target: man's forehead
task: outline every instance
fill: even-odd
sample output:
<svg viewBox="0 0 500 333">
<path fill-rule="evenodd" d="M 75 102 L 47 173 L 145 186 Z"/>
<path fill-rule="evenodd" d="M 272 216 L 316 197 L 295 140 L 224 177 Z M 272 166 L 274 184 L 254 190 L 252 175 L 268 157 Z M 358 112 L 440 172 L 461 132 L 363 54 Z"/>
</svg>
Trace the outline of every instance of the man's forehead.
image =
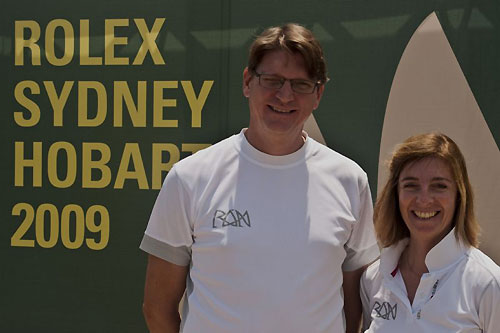
<svg viewBox="0 0 500 333">
<path fill-rule="evenodd" d="M 304 59 L 302 55 L 298 53 L 292 53 L 281 50 L 274 50 L 266 53 L 262 58 L 260 62 L 257 66 L 257 70 L 262 71 L 266 73 L 273 74 L 277 71 L 293 71 L 300 74 L 302 76 L 309 77 Z"/>
</svg>

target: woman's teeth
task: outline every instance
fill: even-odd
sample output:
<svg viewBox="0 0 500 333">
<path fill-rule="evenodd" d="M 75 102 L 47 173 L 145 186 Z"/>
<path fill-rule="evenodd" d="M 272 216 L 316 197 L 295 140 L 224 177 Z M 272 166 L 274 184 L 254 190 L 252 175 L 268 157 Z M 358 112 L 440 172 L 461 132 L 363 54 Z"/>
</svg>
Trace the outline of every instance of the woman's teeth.
<svg viewBox="0 0 500 333">
<path fill-rule="evenodd" d="M 439 212 L 437 211 L 429 212 L 413 211 L 415 215 L 419 218 L 424 219 L 428 219 L 433 217 Z"/>
</svg>

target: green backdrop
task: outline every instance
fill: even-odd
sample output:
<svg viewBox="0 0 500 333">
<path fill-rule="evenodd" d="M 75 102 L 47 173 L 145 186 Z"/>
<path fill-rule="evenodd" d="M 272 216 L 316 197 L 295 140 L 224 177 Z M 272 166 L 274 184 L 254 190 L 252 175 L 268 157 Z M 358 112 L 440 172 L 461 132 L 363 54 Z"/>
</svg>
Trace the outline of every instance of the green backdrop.
<svg viewBox="0 0 500 333">
<path fill-rule="evenodd" d="M 331 79 L 315 116 L 328 146 L 357 161 L 369 173 L 372 192 L 376 192 L 379 147 L 386 105 L 394 75 L 405 46 L 422 20 L 432 12 L 436 12 L 496 142 L 500 147 L 500 4 L 495 1 L 432 0 L 332 1 L 153 1 L 36 1 L 18 0 L 5 3 L 0 16 L 0 90 L 2 105 L 1 136 L 1 171 L 0 284 L 0 332 L 146 332 L 141 310 L 146 256 L 138 248 L 161 181 L 172 163 L 195 150 L 238 132 L 248 122 L 248 108 L 241 92 L 241 79 L 252 37 L 266 27 L 292 21 L 301 23 L 313 30 L 324 47 Z"/>
</svg>

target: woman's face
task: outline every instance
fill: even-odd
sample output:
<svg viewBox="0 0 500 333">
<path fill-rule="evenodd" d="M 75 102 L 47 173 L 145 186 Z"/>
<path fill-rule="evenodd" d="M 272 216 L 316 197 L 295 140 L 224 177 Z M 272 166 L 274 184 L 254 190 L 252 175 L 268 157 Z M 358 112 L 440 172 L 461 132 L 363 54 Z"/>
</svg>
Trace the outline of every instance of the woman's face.
<svg viewBox="0 0 500 333">
<path fill-rule="evenodd" d="M 446 161 L 436 157 L 429 157 L 410 163 L 403 168 L 398 180 L 398 193 L 400 212 L 403 219 L 410 232 L 410 239 L 424 242 L 433 246 L 446 236 L 453 227 L 453 221 L 457 198 L 457 187 L 451 170 Z"/>
</svg>

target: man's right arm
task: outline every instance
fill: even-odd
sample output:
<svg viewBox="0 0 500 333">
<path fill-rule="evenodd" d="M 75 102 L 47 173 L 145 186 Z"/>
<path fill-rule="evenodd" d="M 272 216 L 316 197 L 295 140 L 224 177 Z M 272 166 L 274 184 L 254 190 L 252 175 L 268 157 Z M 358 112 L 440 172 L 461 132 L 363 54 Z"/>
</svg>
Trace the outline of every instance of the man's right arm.
<svg viewBox="0 0 500 333">
<path fill-rule="evenodd" d="M 165 333 L 178 333 L 180 326 L 179 304 L 186 288 L 186 278 L 189 270 L 189 266 L 180 266 L 169 262 L 149 254 L 146 276 L 144 296 L 143 311 L 146 322 L 150 332 L 154 333 L 158 332 Z"/>
</svg>

